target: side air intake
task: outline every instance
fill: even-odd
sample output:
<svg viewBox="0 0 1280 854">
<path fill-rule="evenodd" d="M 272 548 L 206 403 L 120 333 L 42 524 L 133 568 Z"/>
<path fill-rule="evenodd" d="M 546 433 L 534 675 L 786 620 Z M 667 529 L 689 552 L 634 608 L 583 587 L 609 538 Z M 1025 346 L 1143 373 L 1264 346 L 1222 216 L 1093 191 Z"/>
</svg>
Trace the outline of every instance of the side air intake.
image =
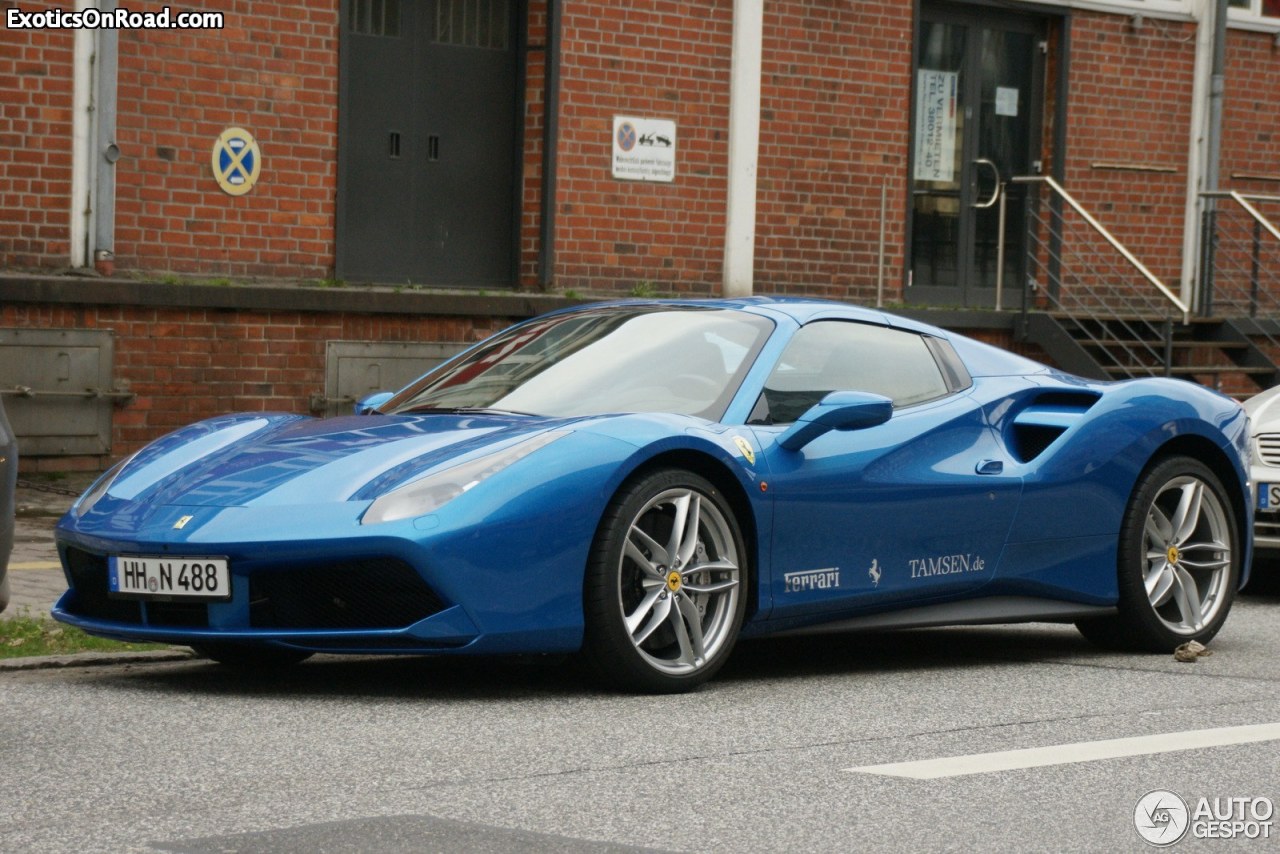
<svg viewBox="0 0 1280 854">
<path fill-rule="evenodd" d="M 1078 422 L 1099 398 L 1093 394 L 1055 392 L 1039 395 L 1014 416 L 1010 428 L 1010 444 L 1013 454 L 1022 462 L 1029 462 L 1044 452 L 1059 437 Z"/>
</svg>

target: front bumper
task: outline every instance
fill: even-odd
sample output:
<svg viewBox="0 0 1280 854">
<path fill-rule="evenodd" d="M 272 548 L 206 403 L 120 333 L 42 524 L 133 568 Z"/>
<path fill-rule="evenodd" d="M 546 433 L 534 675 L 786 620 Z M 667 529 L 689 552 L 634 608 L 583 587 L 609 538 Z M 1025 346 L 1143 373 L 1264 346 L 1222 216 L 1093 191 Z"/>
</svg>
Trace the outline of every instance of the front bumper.
<svg viewBox="0 0 1280 854">
<path fill-rule="evenodd" d="M 317 651 L 348 652 L 426 652 L 462 648 L 475 641 L 480 632 L 459 605 L 448 605 L 406 561 L 386 556 L 335 556 L 327 560 L 275 561 L 235 560 L 232 565 L 232 598 L 227 601 L 187 601 L 122 597 L 107 590 L 107 554 L 65 544 L 59 549 L 70 587 L 53 609 L 54 617 L 93 633 L 119 639 L 190 644 L 221 642 L 254 642 Z"/>
<path fill-rule="evenodd" d="M 456 517 L 432 516 L 365 527 L 357 523 L 359 507 L 324 505 L 306 508 L 152 507 L 140 526 L 127 507 L 88 521 L 70 514 L 57 527 L 58 548 L 69 588 L 53 609 L 53 617 L 97 635 L 116 639 L 196 645 L 220 643 L 263 644 L 315 651 L 350 653 L 562 653 L 581 646 L 581 570 L 586 556 L 576 552 L 589 538 L 569 524 L 555 530 L 550 520 L 560 507 L 549 502 L 546 520 L 506 519 L 502 507 Z M 231 574 L 230 601 L 161 601 L 122 597 L 107 590 L 108 556 L 225 557 Z M 553 532 L 536 541 L 532 532 Z M 194 521 L 174 527 L 185 516 Z"/>
</svg>

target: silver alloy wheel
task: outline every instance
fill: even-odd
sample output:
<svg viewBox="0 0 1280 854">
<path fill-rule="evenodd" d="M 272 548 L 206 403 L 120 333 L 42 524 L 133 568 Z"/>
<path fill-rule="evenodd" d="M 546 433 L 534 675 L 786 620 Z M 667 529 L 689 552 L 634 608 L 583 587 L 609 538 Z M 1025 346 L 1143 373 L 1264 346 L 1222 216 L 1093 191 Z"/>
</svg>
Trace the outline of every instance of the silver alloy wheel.
<svg viewBox="0 0 1280 854">
<path fill-rule="evenodd" d="M 713 501 L 692 489 L 682 487 L 666 490 L 648 500 L 630 524 L 618 568 L 620 574 L 619 603 L 625 629 L 634 647 L 651 667 L 673 676 L 697 671 L 732 639 L 740 589 L 740 561 L 732 528 Z"/>
<path fill-rule="evenodd" d="M 1183 474 L 1168 481 L 1159 491 L 1147 515 L 1144 537 L 1144 585 L 1148 599 L 1158 619 L 1173 633 L 1191 636 L 1202 630 L 1215 618 L 1227 599 L 1232 555 L 1229 517 L 1215 491 L 1197 477 Z"/>
</svg>

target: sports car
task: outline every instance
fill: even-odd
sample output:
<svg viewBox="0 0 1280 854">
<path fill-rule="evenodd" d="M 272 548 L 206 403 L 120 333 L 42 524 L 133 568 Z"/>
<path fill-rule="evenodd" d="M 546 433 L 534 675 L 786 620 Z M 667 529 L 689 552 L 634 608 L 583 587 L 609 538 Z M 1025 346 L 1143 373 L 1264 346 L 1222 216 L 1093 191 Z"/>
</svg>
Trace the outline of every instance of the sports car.
<svg viewBox="0 0 1280 854">
<path fill-rule="evenodd" d="M 101 476 L 59 523 L 56 534 L 69 588 L 53 610 L 58 619 L 106 637 L 186 644 L 222 663 L 253 666 L 293 662 L 316 652 L 466 654 L 577 653 L 591 673 L 625 690 L 669 692 L 691 689 L 721 669 L 739 637 L 796 632 L 1029 621 L 1070 622 L 1102 646 L 1169 652 L 1187 640 L 1207 641 L 1221 629 L 1250 558 L 1253 503 L 1248 478 L 1248 420 L 1240 404 L 1200 386 L 1159 378 L 1110 383 L 1087 381 L 965 337 L 890 314 L 822 301 L 753 298 L 703 301 L 634 301 L 573 308 L 526 321 L 479 343 L 400 390 L 364 400 L 355 415 L 319 420 L 294 414 L 246 413 L 204 420 L 154 442 Z"/>
</svg>

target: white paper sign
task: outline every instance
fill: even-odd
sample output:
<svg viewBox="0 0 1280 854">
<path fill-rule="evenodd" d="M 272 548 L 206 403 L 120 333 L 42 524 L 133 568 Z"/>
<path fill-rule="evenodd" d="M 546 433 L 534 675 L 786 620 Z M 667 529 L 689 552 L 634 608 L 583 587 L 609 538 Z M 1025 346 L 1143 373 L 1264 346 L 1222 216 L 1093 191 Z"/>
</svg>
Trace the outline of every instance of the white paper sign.
<svg viewBox="0 0 1280 854">
<path fill-rule="evenodd" d="M 958 72 L 920 69 L 918 75 L 917 107 L 916 114 L 914 179 L 923 181 L 954 182 L 954 167 L 956 144 L 956 117 L 958 86 Z"/>
<path fill-rule="evenodd" d="M 674 121 L 621 116 L 615 116 L 613 123 L 612 160 L 612 176 L 617 179 L 659 182 L 673 182 L 676 172 L 676 125 Z"/>
<path fill-rule="evenodd" d="M 995 115 L 1017 117 L 1018 111 L 1019 89 L 1010 87 L 997 87 L 995 101 Z"/>
</svg>

